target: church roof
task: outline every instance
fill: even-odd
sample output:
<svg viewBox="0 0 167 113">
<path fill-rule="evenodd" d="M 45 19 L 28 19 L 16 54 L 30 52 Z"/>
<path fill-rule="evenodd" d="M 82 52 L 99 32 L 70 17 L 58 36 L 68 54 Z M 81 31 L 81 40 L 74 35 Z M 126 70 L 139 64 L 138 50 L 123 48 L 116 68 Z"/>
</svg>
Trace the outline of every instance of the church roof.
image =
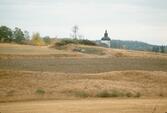
<svg viewBox="0 0 167 113">
<path fill-rule="evenodd" d="M 102 40 L 110 40 L 108 41 L 112 40 L 108 37 L 102 37 L 101 41 Z"/>
<path fill-rule="evenodd" d="M 109 36 L 108 38 L 108 36 L 107 29 L 104 34 L 104 38 L 103 36 L 101 40 L 105 40 L 110 41 L 111 40 Z"/>
</svg>

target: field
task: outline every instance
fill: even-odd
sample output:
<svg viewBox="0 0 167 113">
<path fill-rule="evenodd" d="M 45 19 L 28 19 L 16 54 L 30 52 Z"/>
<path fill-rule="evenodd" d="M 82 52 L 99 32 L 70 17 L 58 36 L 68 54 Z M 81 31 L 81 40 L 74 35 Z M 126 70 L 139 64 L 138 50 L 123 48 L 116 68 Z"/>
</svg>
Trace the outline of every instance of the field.
<svg viewBox="0 0 167 113">
<path fill-rule="evenodd" d="M 109 49 L 100 47 L 96 47 L 79 45 L 69 45 L 60 50 L 52 47 L 38 47 L 26 45 L 8 44 L 0 44 L 0 112 L 5 113 L 32 113 L 36 112 L 41 113 L 52 113 L 56 112 L 63 113 L 98 113 L 96 112 L 105 113 L 145 113 L 152 112 L 156 105 L 156 113 L 163 113 L 167 112 L 167 55 L 165 54 L 146 52 L 133 51 L 114 49 Z M 84 52 L 76 51 L 80 48 L 84 49 Z"/>
<path fill-rule="evenodd" d="M 11 70 L 15 70 L 34 71 L 40 71 L 44 72 L 49 71 L 49 72 L 72 73 L 97 73 L 115 71 L 134 70 L 138 70 L 157 71 L 167 71 L 167 60 L 159 59 L 137 58 L 120 57 L 118 58 L 72 58 L 45 58 L 33 59 L 26 58 L 18 59 L 6 59 L 0 60 L 0 68 L 6 70 L 10 69 Z"/>
</svg>

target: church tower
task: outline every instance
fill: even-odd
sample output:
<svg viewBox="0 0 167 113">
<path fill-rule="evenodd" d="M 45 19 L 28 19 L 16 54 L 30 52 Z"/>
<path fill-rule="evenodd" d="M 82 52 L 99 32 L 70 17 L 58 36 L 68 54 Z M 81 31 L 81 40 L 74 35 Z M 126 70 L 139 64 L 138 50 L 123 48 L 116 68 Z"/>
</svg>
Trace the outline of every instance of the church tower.
<svg viewBox="0 0 167 113">
<path fill-rule="evenodd" d="M 105 30 L 104 37 L 102 37 L 101 42 L 102 43 L 106 45 L 106 47 L 110 48 L 111 46 L 111 40 L 109 36 L 108 35 L 107 30 Z"/>
</svg>

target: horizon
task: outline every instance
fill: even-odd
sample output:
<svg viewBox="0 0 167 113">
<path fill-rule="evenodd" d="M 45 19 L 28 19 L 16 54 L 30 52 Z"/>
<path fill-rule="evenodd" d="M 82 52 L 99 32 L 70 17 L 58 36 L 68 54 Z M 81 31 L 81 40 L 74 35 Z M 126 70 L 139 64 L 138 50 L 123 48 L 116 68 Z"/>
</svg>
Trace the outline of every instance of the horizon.
<svg viewBox="0 0 167 113">
<path fill-rule="evenodd" d="M 1 11 L 0 18 L 1 18 L 0 25 L 4 25 L 14 29 L 14 27 L 18 27 L 22 29 L 22 30 L 26 30 L 30 32 L 31 35 L 34 32 L 39 32 L 43 36 L 57 37 L 60 38 L 69 37 L 73 26 L 78 24 L 79 28 L 79 34 L 83 35 L 85 39 L 94 40 L 100 40 L 103 36 L 105 30 L 107 29 L 110 38 L 113 40 L 138 41 L 156 45 L 167 45 L 167 36 L 166 32 L 167 28 L 167 6 L 166 8 L 167 1 L 163 0 L 160 1 L 156 0 L 147 0 L 149 1 L 141 0 L 104 0 L 106 1 L 100 0 L 72 0 L 74 1 L 60 0 L 55 1 L 53 0 L 28 0 L 30 1 L 22 0 L 0 0 L 0 13 Z"/>
</svg>

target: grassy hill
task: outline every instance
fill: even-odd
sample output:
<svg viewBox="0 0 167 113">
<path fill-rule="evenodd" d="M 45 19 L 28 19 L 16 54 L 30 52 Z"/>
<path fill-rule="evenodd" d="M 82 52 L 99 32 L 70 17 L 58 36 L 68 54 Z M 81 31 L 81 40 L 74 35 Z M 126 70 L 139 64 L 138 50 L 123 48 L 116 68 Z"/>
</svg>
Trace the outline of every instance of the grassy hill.
<svg viewBox="0 0 167 113">
<path fill-rule="evenodd" d="M 91 98 L 158 98 L 167 97 L 167 55 L 158 53 L 135 51 L 116 49 L 107 48 L 92 46 L 78 45 L 72 44 L 66 45 L 59 49 L 52 47 L 39 47 L 27 45 L 7 44 L 0 44 L 0 102 L 11 101 L 36 100 L 49 99 L 68 99 Z"/>
<path fill-rule="evenodd" d="M 104 57 L 102 58 L 120 57 L 129 57 L 152 58 L 167 58 L 167 55 L 165 54 L 150 52 L 136 51 L 130 50 L 114 49 L 106 48 L 95 46 L 90 46 L 74 44 L 69 44 L 61 47 L 61 50 L 60 48 L 58 49 L 53 47 L 45 46 L 35 46 L 27 45 L 9 44 L 5 44 L 1 43 L 0 46 L 0 59 L 7 58 L 23 58 L 28 57 L 26 58 L 30 58 L 50 57 L 56 58 L 59 57 L 74 57 L 95 58 Z"/>
</svg>

